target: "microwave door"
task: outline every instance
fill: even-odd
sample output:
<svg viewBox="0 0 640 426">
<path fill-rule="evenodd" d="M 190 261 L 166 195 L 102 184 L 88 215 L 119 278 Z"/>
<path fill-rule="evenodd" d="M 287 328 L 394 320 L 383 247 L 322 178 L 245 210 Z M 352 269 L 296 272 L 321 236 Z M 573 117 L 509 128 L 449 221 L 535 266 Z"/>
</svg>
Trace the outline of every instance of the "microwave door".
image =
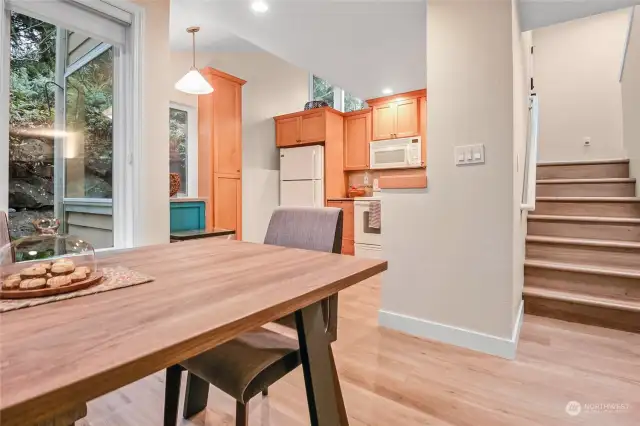
<svg viewBox="0 0 640 426">
<path fill-rule="evenodd" d="M 406 147 L 402 146 L 401 147 L 395 146 L 397 147 L 376 148 L 372 153 L 372 158 L 371 160 L 372 168 L 394 168 L 406 167 L 408 155 Z"/>
</svg>

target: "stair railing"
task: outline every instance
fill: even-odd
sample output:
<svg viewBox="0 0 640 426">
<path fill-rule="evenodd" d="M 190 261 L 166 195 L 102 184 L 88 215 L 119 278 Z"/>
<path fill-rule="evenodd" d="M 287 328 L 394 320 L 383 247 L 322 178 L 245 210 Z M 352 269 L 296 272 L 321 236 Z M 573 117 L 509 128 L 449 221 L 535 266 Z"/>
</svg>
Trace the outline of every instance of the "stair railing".
<svg viewBox="0 0 640 426">
<path fill-rule="evenodd" d="M 521 210 L 531 211 L 535 211 L 536 189 L 536 171 L 538 155 L 539 108 L 539 103 L 536 95 L 529 96 L 529 116 L 528 131 L 526 147 L 524 167 L 523 186 L 521 205 Z"/>
</svg>

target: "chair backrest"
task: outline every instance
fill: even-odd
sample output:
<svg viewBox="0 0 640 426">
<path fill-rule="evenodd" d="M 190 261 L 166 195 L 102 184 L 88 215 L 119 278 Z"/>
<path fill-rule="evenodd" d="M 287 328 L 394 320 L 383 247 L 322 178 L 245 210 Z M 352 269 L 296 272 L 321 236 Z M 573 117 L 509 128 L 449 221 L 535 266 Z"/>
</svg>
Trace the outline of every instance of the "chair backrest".
<svg viewBox="0 0 640 426">
<path fill-rule="evenodd" d="M 340 253 L 341 249 L 343 213 L 341 209 L 333 208 L 326 208 L 282 207 L 276 209 L 272 215 L 265 238 L 264 243 L 272 245 L 335 253 Z"/>
<path fill-rule="evenodd" d="M 265 238 L 264 243 L 274 245 L 341 254 L 343 225 L 343 210 L 336 208 L 322 208 L 282 207 L 276 209 L 271 218 Z M 338 295 L 336 294 L 322 301 L 326 331 L 332 341 L 337 340 L 337 323 Z M 295 321 L 291 315 L 277 322 L 295 329 Z"/>
<path fill-rule="evenodd" d="M 9 227 L 8 217 L 5 211 L 0 211 L 0 248 L 4 247 L 7 244 L 11 242 L 10 238 Z M 14 259 L 12 254 L 11 259 L 8 259 L 9 262 L 13 263 Z M 2 260 L 2 262 L 6 262 L 8 260 Z"/>
</svg>

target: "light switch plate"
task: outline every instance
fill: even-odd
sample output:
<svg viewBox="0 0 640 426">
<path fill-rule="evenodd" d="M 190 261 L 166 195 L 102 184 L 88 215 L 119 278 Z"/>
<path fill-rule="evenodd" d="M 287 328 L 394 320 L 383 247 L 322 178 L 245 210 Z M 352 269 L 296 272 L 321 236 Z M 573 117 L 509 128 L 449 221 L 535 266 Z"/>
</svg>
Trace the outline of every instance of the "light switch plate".
<svg viewBox="0 0 640 426">
<path fill-rule="evenodd" d="M 477 145 L 457 146 L 455 148 L 455 152 L 454 163 L 458 166 L 464 165 L 479 164 L 485 164 L 485 159 L 484 144 L 475 144 Z"/>
</svg>

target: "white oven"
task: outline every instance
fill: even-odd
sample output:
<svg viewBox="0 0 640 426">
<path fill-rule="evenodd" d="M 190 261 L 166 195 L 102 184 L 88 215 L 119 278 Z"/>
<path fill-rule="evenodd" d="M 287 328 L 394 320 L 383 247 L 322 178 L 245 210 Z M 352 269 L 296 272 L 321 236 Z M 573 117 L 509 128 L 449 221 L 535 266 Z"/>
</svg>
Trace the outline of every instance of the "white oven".
<svg viewBox="0 0 640 426">
<path fill-rule="evenodd" d="M 412 137 L 410 138 L 402 138 L 370 142 L 370 169 L 377 169 L 404 168 L 411 167 L 418 167 L 422 165 L 422 160 L 421 137 Z"/>
<path fill-rule="evenodd" d="M 379 228 L 373 228 L 369 226 L 370 203 L 373 201 L 381 201 L 381 197 L 356 197 L 354 201 L 354 229 L 355 249 L 357 253 L 359 248 L 372 249 L 376 249 L 379 251 L 382 244 L 382 226 Z"/>
</svg>

